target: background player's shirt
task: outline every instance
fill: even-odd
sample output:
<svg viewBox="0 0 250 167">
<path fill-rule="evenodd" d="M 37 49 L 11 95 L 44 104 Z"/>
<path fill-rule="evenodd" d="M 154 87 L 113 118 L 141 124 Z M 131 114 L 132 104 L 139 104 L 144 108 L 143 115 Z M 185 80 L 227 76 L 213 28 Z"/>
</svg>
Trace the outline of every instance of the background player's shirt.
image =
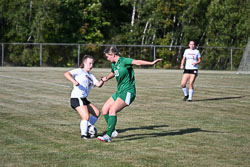
<svg viewBox="0 0 250 167">
<path fill-rule="evenodd" d="M 73 89 L 71 93 L 71 98 L 83 98 L 87 97 L 91 88 L 95 86 L 95 85 L 98 81 L 95 76 L 90 73 L 87 73 L 83 68 L 80 68 L 76 69 L 69 71 L 73 77 L 79 84 L 78 86 L 73 85 Z"/>
<path fill-rule="evenodd" d="M 183 56 L 187 59 L 186 60 L 185 69 L 198 69 L 198 64 L 197 64 L 193 66 L 192 63 L 196 62 L 199 60 L 197 59 L 201 57 L 199 50 L 195 49 L 194 50 L 188 49 L 186 49 Z"/>
<path fill-rule="evenodd" d="M 134 71 L 132 67 L 132 63 L 133 59 L 130 58 L 120 57 L 116 63 L 112 63 L 111 70 L 115 75 L 117 82 L 117 91 L 119 92 L 128 91 L 128 89 L 131 93 L 135 93 L 135 86 Z"/>
</svg>

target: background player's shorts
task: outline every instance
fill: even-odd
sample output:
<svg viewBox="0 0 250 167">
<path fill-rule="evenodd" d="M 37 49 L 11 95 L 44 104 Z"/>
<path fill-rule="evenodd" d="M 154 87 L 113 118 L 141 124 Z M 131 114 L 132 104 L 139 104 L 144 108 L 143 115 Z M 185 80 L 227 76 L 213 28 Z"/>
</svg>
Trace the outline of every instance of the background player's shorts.
<svg viewBox="0 0 250 167">
<path fill-rule="evenodd" d="M 88 98 L 72 98 L 70 99 L 71 105 L 71 106 L 74 110 L 75 109 L 80 106 L 87 105 L 91 104 L 90 103 L 87 99 Z"/>
<path fill-rule="evenodd" d="M 185 69 L 183 73 L 184 74 L 196 74 L 194 75 L 198 76 L 198 69 L 188 70 L 190 69 Z"/>
<path fill-rule="evenodd" d="M 117 92 L 115 92 L 112 96 L 112 97 L 114 100 L 115 102 L 118 97 L 122 99 L 127 105 L 130 105 L 134 100 L 136 96 L 136 94 L 134 93 L 129 92 L 125 91 L 121 93 Z"/>
</svg>

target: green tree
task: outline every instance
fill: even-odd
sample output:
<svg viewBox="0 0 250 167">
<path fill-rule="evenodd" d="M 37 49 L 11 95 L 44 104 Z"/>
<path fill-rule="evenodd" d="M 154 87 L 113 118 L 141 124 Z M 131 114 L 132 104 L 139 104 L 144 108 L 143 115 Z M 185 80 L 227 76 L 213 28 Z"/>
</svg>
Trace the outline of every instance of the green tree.
<svg viewBox="0 0 250 167">
<path fill-rule="evenodd" d="M 122 41 L 118 38 L 121 36 L 123 36 L 124 31 L 122 31 L 121 27 L 129 22 L 131 18 L 130 15 L 130 6 L 121 5 L 120 0 L 101 0 L 101 9 L 100 9 L 102 16 L 100 17 L 105 18 L 105 19 L 107 23 L 105 27 L 101 28 L 101 30 L 104 36 L 105 43 L 109 44 L 112 43 L 122 43 Z"/>
<path fill-rule="evenodd" d="M 176 48 L 175 45 L 187 46 L 189 40 L 194 40 L 198 46 L 245 47 L 250 33 L 250 1 L 246 0 L 168 0 L 63 0 L 0 0 L 0 38 L 1 42 L 58 43 L 88 43 L 101 44 L 103 43 L 149 45 L 170 45 L 170 49 L 157 49 L 157 55 L 164 59 L 163 66 L 172 68 L 178 66 L 184 50 L 183 48 Z M 68 64 L 73 65 L 77 58 L 77 47 L 44 46 L 43 51 L 44 57 L 48 65 L 61 66 Z M 230 50 L 216 49 L 206 49 L 202 50 L 202 68 L 208 68 L 225 69 L 229 67 L 230 59 Z M 29 64 L 30 66 L 39 64 L 37 46 L 27 45 L 23 47 L 15 46 L 5 49 L 5 52 L 11 53 L 10 59 L 17 64 L 22 65 Z M 141 58 L 152 58 L 152 48 L 137 50 L 132 49 L 128 50 L 121 50 L 127 53 L 135 53 L 127 56 L 137 56 Z M 101 47 L 92 47 L 81 48 L 82 53 L 96 53 L 97 59 L 101 58 Z M 239 63 L 241 52 L 234 52 L 233 59 L 239 62 L 234 62 L 235 68 Z"/>
<path fill-rule="evenodd" d="M 43 0 L 24 0 L 16 1 L 18 0 L 11 1 L 5 0 L 1 0 L 0 10 L 1 14 L 0 16 L 1 22 L 1 40 L 8 42 L 34 42 L 65 43 L 75 43 L 79 42 L 84 43 L 104 43 L 104 37 L 101 30 L 106 28 L 109 24 L 105 19 L 100 11 L 101 7 L 99 0 L 55 0 L 51 1 Z M 65 53 L 72 55 L 75 48 L 69 47 L 59 48 L 61 47 L 47 47 L 42 50 L 50 56 L 48 59 L 49 65 L 61 65 L 66 64 L 66 62 L 76 58 L 77 55 L 70 56 L 65 56 Z M 36 53 L 28 50 L 35 47 L 30 46 L 26 48 L 19 47 L 19 51 L 17 51 L 17 46 L 14 50 L 10 48 L 12 51 L 12 55 L 20 55 L 18 59 L 11 56 L 12 61 L 19 62 L 23 59 L 22 56 L 26 55 L 27 58 L 28 53 Z M 33 64 L 37 61 L 32 60 Z M 25 55 L 21 53 L 25 51 Z"/>
<path fill-rule="evenodd" d="M 190 40 L 191 40 L 195 41 L 197 46 L 201 46 L 205 44 L 205 38 L 207 33 L 208 23 L 208 19 L 206 18 L 206 14 L 208 10 L 208 6 L 209 6 L 212 0 L 186 0 L 183 8 L 183 12 L 181 17 L 180 17 L 182 28 L 182 34 L 183 38 L 180 43 L 181 44 L 187 45 Z"/>
<path fill-rule="evenodd" d="M 243 0 L 213 0 L 209 6 L 206 15 L 208 22 L 206 30 L 207 30 L 207 33 L 205 41 L 208 46 L 213 46 L 234 47 L 243 47 L 246 45 L 250 32 L 250 20 L 249 22 L 250 16 L 250 2 Z M 229 67 L 230 59 L 230 51 L 218 54 L 218 50 L 212 50 L 209 54 L 204 60 L 209 59 L 214 59 L 215 61 L 214 67 L 217 69 L 225 69 Z M 237 54 L 234 56 L 242 56 Z M 209 60 L 206 61 L 209 62 Z"/>
</svg>

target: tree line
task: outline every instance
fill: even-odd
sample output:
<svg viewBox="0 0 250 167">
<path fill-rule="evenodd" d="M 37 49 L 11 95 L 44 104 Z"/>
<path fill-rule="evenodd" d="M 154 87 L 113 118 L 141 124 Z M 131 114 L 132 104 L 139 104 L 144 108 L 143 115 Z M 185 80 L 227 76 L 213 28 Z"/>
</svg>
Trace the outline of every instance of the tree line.
<svg viewBox="0 0 250 167">
<path fill-rule="evenodd" d="M 243 48 L 246 46 L 250 32 L 250 0 L 0 0 L 0 43 L 12 42 L 43 43 L 72 43 L 95 44 L 117 44 L 140 45 L 150 45 L 187 46 L 190 40 L 195 41 L 196 45 L 206 47 L 213 46 L 222 47 Z M 10 46 L 4 51 L 9 54 L 8 60 L 17 65 L 26 65 L 28 60 L 31 67 L 39 60 L 33 56 L 39 54 L 38 50 L 31 46 L 24 47 L 22 46 Z M 66 48 L 62 50 L 57 46 L 45 48 L 43 54 L 48 61 L 50 65 L 66 66 L 74 63 L 72 54 L 76 51 L 71 48 Z M 218 50 L 204 50 L 204 62 L 201 68 L 227 69 L 230 62 L 230 58 L 228 52 L 218 53 Z M 164 63 L 170 67 L 174 67 L 178 64 L 180 57 L 178 51 L 170 49 L 164 50 L 159 50 L 157 55 L 165 60 Z M 235 61 L 234 65 L 236 69 L 241 59 L 242 53 L 237 51 L 233 54 Z"/>
</svg>

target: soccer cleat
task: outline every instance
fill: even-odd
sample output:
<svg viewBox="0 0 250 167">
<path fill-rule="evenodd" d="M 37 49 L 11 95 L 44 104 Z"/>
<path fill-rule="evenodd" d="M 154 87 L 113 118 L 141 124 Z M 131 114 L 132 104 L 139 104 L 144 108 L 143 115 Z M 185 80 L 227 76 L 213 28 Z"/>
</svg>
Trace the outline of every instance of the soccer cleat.
<svg viewBox="0 0 250 167">
<path fill-rule="evenodd" d="M 192 102 L 192 100 L 188 100 L 188 102 Z"/>
<path fill-rule="evenodd" d="M 89 137 L 85 135 L 81 135 L 81 139 L 85 139 L 83 140 L 89 139 Z"/>
<path fill-rule="evenodd" d="M 189 96 L 184 96 L 183 101 L 186 101 L 187 100 Z"/>
<path fill-rule="evenodd" d="M 104 142 L 111 142 L 111 137 L 110 137 L 106 134 L 102 136 L 98 136 L 97 139 Z"/>
<path fill-rule="evenodd" d="M 119 133 L 115 130 L 114 130 L 111 135 L 112 138 L 114 138 L 118 137 Z"/>
</svg>

